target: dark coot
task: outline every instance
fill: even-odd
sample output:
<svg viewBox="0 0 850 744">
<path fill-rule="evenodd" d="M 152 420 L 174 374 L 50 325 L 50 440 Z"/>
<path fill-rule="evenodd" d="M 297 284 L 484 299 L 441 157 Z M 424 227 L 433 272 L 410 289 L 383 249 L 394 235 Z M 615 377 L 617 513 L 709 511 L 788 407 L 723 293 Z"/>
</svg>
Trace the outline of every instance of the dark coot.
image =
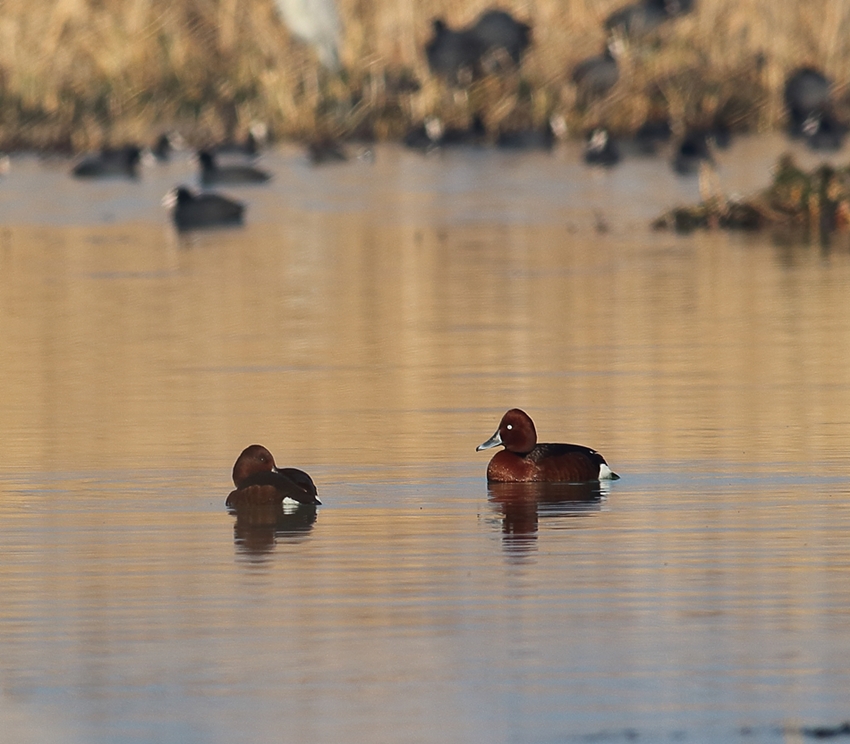
<svg viewBox="0 0 850 744">
<path fill-rule="evenodd" d="M 167 133 L 163 133 L 155 141 L 150 151 L 154 158 L 159 162 L 165 162 L 169 161 L 176 148 L 173 135 Z"/>
<path fill-rule="evenodd" d="M 435 75 L 441 77 L 453 85 L 461 86 L 470 84 L 477 73 L 482 50 L 481 46 L 476 36 L 467 30 L 456 31 L 449 28 L 441 18 L 432 20 L 433 36 L 424 49 L 430 70 Z"/>
<path fill-rule="evenodd" d="M 698 173 L 702 162 L 712 164 L 714 160 L 712 150 L 714 143 L 710 132 L 703 130 L 689 130 L 677 145 L 673 161 L 673 168 L 679 175 L 692 175 Z"/>
<path fill-rule="evenodd" d="M 833 82 L 817 69 L 810 67 L 804 67 L 796 70 L 787 77 L 784 90 L 785 104 L 789 113 L 789 131 L 792 136 L 805 136 L 804 126 L 808 120 L 821 118 L 830 107 L 830 95 Z M 811 122 L 808 126 L 811 132 Z"/>
<path fill-rule="evenodd" d="M 505 149 L 516 150 L 552 149 L 557 139 L 551 128 L 547 125 L 547 127 L 503 130 L 499 132 L 495 143 L 497 147 Z"/>
<path fill-rule="evenodd" d="M 802 135 L 807 146 L 812 150 L 835 151 L 842 149 L 847 131 L 847 126 L 835 118 L 832 113 L 827 112 L 822 115 L 812 115 L 802 124 Z"/>
<path fill-rule="evenodd" d="M 580 102 L 584 105 L 595 99 L 603 97 L 612 89 L 619 79 L 619 72 L 617 64 L 609 43 L 602 54 L 587 58 L 580 62 L 573 68 L 572 79 L 578 90 Z"/>
<path fill-rule="evenodd" d="M 640 1 L 620 8 L 607 17 L 604 23 L 604 27 L 609 34 L 634 38 L 648 35 L 656 31 L 661 25 L 670 20 L 691 13 L 694 9 L 694 0 L 640 0 Z"/>
<path fill-rule="evenodd" d="M 606 18 L 604 25 L 607 32 L 628 37 L 638 37 L 654 32 L 666 21 L 670 18 L 665 0 L 642 0 L 642 1 L 621 7 Z"/>
<path fill-rule="evenodd" d="M 79 178 L 98 178 L 121 177 L 135 178 L 138 174 L 137 170 L 141 155 L 141 148 L 135 145 L 129 145 L 119 148 L 105 148 L 98 153 L 88 155 L 75 165 L 72 171 L 73 176 Z"/>
<path fill-rule="evenodd" d="M 307 146 L 307 152 L 310 162 L 315 165 L 344 162 L 348 160 L 348 156 L 341 143 L 334 139 L 329 137 L 314 139 Z"/>
<path fill-rule="evenodd" d="M 584 153 L 584 159 L 587 164 L 609 167 L 616 165 L 620 160 L 620 153 L 616 142 L 607 129 L 599 127 L 591 131 L 586 138 Z"/>
<path fill-rule="evenodd" d="M 672 135 L 672 132 L 669 120 L 665 118 L 660 118 L 656 119 L 648 119 L 639 127 L 634 136 L 634 142 L 637 152 L 642 155 L 655 155 L 660 147 L 669 141 Z"/>
<path fill-rule="evenodd" d="M 249 164 L 233 164 L 219 165 L 211 151 L 202 150 L 197 154 L 201 167 L 201 181 L 204 185 L 221 184 L 232 185 L 264 183 L 272 177 L 269 173 Z"/>
<path fill-rule="evenodd" d="M 543 127 L 507 128 L 500 130 L 496 140 L 497 147 L 516 150 L 551 149 L 558 141 L 567 135 L 567 127 L 564 118 L 559 115 L 552 115 Z"/>
<path fill-rule="evenodd" d="M 244 138 L 240 140 L 236 139 L 230 138 L 216 145 L 211 149 L 218 155 L 222 155 L 245 156 L 251 158 L 258 156 L 262 148 L 268 143 L 269 137 L 268 126 L 262 122 L 253 122 Z"/>
<path fill-rule="evenodd" d="M 514 19 L 507 11 L 492 9 L 481 14 L 469 31 L 477 41 L 481 55 L 492 56 L 498 63 L 498 54 L 503 51 L 512 61 L 514 65 L 519 66 L 522 60 L 522 56 L 531 43 L 531 26 Z M 498 71 L 498 65 L 485 65 L 494 69 L 487 71 Z"/>
<path fill-rule="evenodd" d="M 423 123 L 410 128 L 403 138 L 403 143 L 406 147 L 427 152 L 431 151 L 439 147 L 445 129 L 441 120 L 437 117 L 428 117 Z"/>
<path fill-rule="evenodd" d="M 427 152 L 443 147 L 462 146 L 474 146 L 483 144 L 486 139 L 486 130 L 483 120 L 479 115 L 475 115 L 467 126 L 445 126 L 441 119 L 437 117 L 429 117 L 420 125 L 411 129 L 405 136 L 403 141 L 405 146 Z"/>
<path fill-rule="evenodd" d="M 243 204 L 212 192 L 206 192 L 194 193 L 184 186 L 179 186 L 166 196 L 164 203 L 171 208 L 173 222 L 179 230 L 189 230 L 238 225 L 242 224 L 245 208 Z"/>
<path fill-rule="evenodd" d="M 468 125 L 462 126 L 450 126 L 444 128 L 440 137 L 439 142 L 440 146 L 475 146 L 483 144 L 486 139 L 486 128 L 483 120 L 480 115 L 474 115 Z"/>
</svg>

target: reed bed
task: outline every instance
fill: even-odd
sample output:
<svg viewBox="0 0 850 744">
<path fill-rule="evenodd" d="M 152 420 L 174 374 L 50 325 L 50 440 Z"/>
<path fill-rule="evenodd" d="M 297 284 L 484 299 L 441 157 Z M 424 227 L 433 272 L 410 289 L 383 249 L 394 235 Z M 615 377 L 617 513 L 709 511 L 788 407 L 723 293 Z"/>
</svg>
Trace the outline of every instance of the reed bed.
<svg viewBox="0 0 850 744">
<path fill-rule="evenodd" d="M 847 236 L 850 231 L 850 167 L 834 167 L 824 164 L 806 172 L 799 168 L 790 155 L 783 155 L 773 170 L 771 183 L 759 192 L 744 198 L 727 198 L 721 191 L 710 166 L 706 166 L 701 176 L 702 201 L 694 206 L 677 207 L 663 214 L 652 223 L 654 229 L 688 233 L 698 230 L 770 230 L 778 240 L 789 242 L 797 240 L 826 242 L 836 234 Z"/>
<path fill-rule="evenodd" d="M 787 72 L 801 65 L 817 65 L 835 80 L 837 102 L 846 109 L 850 67 L 850 5 L 842 0 L 699 0 L 695 13 L 668 22 L 655 37 L 627 47 L 617 85 L 605 98 L 586 107 L 579 101 L 569 75 L 576 62 L 603 49 L 602 20 L 626 0 L 539 0 L 497 3 L 533 27 L 534 42 L 518 72 L 480 80 L 466 90 L 455 90 L 429 75 L 423 52 L 433 17 L 442 16 L 452 27 L 468 24 L 494 3 L 483 0 L 455 3 L 444 0 L 337 0 L 344 31 L 340 51 L 344 69 L 336 75 L 322 71 L 312 50 L 290 37 L 270 0 L 43 0 L 36 8 L 24 0 L 4 0 L 0 19 L 0 147 L 79 150 L 128 140 L 149 141 L 162 131 L 179 130 L 192 144 L 242 136 L 254 121 L 264 122 L 275 137 L 302 139 L 321 136 L 397 139 L 412 125 L 433 114 L 459 126 L 480 114 L 488 130 L 543 124 L 552 115 L 562 116 L 573 134 L 603 123 L 616 132 L 630 132 L 651 115 L 669 115 L 676 128 L 720 119 L 737 130 L 764 131 L 783 124 L 782 87 Z M 404 82 L 419 81 L 417 91 Z"/>
</svg>

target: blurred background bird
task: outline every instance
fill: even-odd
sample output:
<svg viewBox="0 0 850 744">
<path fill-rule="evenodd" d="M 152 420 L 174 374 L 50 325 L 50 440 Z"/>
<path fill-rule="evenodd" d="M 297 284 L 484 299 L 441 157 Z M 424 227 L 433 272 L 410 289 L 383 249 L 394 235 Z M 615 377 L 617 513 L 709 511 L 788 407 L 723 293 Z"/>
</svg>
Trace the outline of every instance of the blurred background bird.
<svg viewBox="0 0 850 744">
<path fill-rule="evenodd" d="M 315 51 L 322 66 L 330 72 L 338 72 L 341 66 L 340 62 L 339 49 L 342 28 L 335 0 L 275 0 L 276 7 L 285 25 L 294 36 L 311 47 Z"/>
</svg>

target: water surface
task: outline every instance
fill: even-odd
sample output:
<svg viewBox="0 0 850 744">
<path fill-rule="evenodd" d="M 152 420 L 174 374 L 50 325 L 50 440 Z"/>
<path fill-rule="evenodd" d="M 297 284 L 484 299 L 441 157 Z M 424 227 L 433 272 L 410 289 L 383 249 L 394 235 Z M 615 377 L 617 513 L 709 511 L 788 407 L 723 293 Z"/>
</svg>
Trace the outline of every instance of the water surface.
<svg viewBox="0 0 850 744">
<path fill-rule="evenodd" d="M 301 153 L 283 147 L 263 159 L 276 178 L 268 187 L 231 192 L 249 203 L 246 228 L 177 237 L 159 202 L 169 187 L 195 178 L 188 158 L 145 171 L 139 183 L 77 184 L 63 162 L 19 157 L 0 185 L 0 428 L 4 448 L 0 474 L 0 645 L 0 722 L 22 742 L 348 742 L 797 741 L 810 726 L 834 726 L 850 718 L 850 566 L 847 449 L 850 438 L 850 253 L 844 245 L 786 245 L 754 235 L 672 236 L 647 229 L 660 210 L 698 198 L 697 182 L 678 179 L 663 160 L 631 161 L 609 172 L 587 170 L 570 147 L 550 155 L 460 151 L 427 158 L 392 148 L 377 150 L 375 161 L 312 170 Z M 484 476 L 488 454 L 474 452 L 512 405 L 530 412 L 542 438 L 597 447 L 623 477 L 608 488 L 488 488 Z M 318 484 L 323 507 L 260 526 L 237 521 L 223 509 L 233 460 L 252 441 L 266 444 L 282 464 L 306 468 Z M 720 177 L 729 191 L 758 188 L 785 142 L 767 138 L 738 142 L 722 159 Z"/>
</svg>

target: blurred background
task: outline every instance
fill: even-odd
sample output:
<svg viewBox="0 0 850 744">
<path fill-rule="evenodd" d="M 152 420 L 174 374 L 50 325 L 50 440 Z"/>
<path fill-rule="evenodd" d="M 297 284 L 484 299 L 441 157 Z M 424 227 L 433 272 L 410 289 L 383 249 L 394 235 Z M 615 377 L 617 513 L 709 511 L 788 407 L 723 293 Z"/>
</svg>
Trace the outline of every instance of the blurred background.
<svg viewBox="0 0 850 744">
<path fill-rule="evenodd" d="M 644 2 L 639 23 L 617 24 L 613 15 L 628 4 L 618 0 L 539 0 L 498 4 L 532 31 L 519 68 L 479 75 L 466 86 L 450 85 L 430 68 L 424 49 L 433 36 L 432 21 L 441 17 L 449 29 L 468 29 L 493 4 L 485 0 L 454 3 L 429 0 L 248 0 L 49 0 L 35 9 L 24 0 L 6 0 L 0 20 L 0 147 L 61 147 L 77 150 L 134 139 L 146 142 L 163 131 L 176 129 L 196 142 L 245 135 L 253 122 L 262 122 L 273 136 L 310 138 L 318 131 L 338 137 L 385 140 L 399 138 L 430 115 L 463 126 L 478 114 L 492 138 L 502 130 L 561 117 L 575 136 L 602 123 L 619 133 L 636 129 L 649 118 L 669 115 L 674 127 L 699 126 L 719 121 L 737 131 L 767 131 L 783 124 L 783 82 L 795 67 L 815 66 L 835 83 L 836 105 L 844 106 L 850 55 L 850 7 L 838 0 L 817 0 L 804 4 L 786 0 L 700 0 L 699 5 Z M 598 100 L 588 101 L 573 76 L 580 61 L 603 53 L 612 36 L 620 35 L 617 84 Z"/>
</svg>

